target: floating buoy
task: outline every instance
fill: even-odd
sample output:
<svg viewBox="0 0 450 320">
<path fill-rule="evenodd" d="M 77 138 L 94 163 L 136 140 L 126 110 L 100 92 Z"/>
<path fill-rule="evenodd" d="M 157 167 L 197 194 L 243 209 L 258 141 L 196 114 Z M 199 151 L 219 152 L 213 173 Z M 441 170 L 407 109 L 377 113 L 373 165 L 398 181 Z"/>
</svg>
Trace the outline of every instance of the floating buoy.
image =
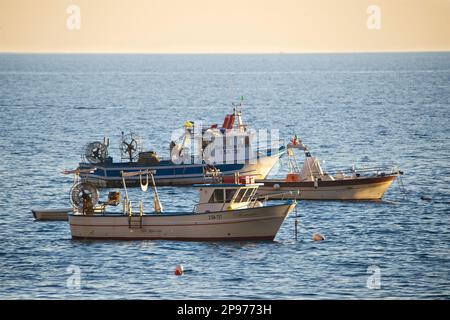
<svg viewBox="0 0 450 320">
<path fill-rule="evenodd" d="M 312 238 L 312 240 L 317 241 L 321 241 L 325 240 L 325 237 L 319 233 L 315 233 Z"/>
<path fill-rule="evenodd" d="M 184 269 L 182 265 L 177 265 L 175 269 L 175 275 L 179 275 L 177 276 L 183 275 L 184 271 Z"/>
<path fill-rule="evenodd" d="M 278 184 L 274 184 L 273 187 L 276 191 L 277 190 L 280 188 L 280 185 Z"/>
</svg>

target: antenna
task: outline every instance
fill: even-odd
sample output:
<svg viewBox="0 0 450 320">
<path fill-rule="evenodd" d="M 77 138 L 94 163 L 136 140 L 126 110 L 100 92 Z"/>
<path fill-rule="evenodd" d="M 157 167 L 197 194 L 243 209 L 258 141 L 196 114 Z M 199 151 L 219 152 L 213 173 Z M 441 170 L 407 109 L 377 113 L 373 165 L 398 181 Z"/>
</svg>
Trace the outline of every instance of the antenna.
<svg viewBox="0 0 450 320">
<path fill-rule="evenodd" d="M 245 96 L 241 96 L 241 98 L 239 104 L 233 103 L 232 101 L 233 108 L 233 112 L 235 117 L 237 117 L 238 123 L 238 128 L 241 132 L 245 131 L 245 126 L 242 121 L 241 114 L 241 109 L 243 105 L 244 97 Z M 236 108 L 239 107 L 239 110 Z"/>
</svg>

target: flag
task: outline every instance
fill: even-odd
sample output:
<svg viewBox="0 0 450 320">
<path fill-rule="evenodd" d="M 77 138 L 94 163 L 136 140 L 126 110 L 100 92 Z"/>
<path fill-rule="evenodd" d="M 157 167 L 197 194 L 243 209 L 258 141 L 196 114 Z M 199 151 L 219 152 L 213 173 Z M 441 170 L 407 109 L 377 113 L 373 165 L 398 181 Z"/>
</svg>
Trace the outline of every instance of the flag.
<svg viewBox="0 0 450 320">
<path fill-rule="evenodd" d="M 297 135 L 296 133 L 291 141 L 293 145 L 298 145 L 299 144 Z"/>
</svg>

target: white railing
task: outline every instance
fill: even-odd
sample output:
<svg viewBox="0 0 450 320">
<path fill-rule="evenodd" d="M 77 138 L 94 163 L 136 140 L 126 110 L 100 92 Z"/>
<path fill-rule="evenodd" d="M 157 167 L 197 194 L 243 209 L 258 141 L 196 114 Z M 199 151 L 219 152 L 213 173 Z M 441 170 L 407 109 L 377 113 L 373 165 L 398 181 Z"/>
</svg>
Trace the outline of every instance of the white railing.
<svg viewBox="0 0 450 320">
<path fill-rule="evenodd" d="M 328 170 L 323 174 L 334 175 L 339 173 L 346 174 L 361 174 L 365 175 L 369 174 L 377 176 L 385 174 L 385 175 L 402 174 L 402 172 L 399 168 L 398 166 L 389 166 L 388 165 L 384 166 L 360 167 L 349 168 L 343 169 L 334 169 L 330 171 Z"/>
</svg>

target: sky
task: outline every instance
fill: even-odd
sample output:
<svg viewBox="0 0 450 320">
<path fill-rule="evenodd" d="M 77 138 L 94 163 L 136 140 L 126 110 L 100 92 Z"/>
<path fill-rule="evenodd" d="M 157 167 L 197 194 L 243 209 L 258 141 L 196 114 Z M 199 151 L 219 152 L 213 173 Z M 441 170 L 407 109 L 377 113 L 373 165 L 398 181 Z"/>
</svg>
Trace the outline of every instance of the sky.
<svg viewBox="0 0 450 320">
<path fill-rule="evenodd" d="M 0 52 L 89 52 L 134 53 L 272 53 L 397 51 L 450 51 L 450 0 L 0 0 Z"/>
</svg>

